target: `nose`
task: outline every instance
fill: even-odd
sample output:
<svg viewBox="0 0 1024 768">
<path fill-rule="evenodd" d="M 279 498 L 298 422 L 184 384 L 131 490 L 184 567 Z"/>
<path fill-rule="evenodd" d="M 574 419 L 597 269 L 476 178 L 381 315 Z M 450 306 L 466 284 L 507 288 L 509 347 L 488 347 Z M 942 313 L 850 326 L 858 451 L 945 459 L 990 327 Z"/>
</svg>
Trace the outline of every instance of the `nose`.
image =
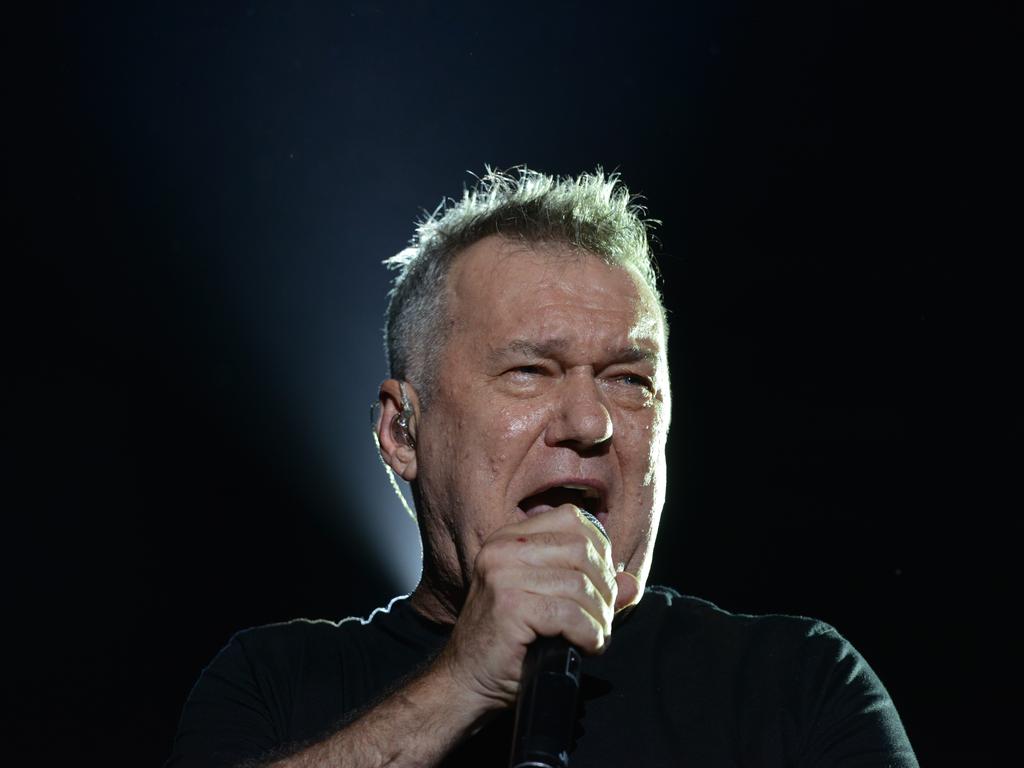
<svg viewBox="0 0 1024 768">
<path fill-rule="evenodd" d="M 610 440 L 613 432 L 612 420 L 593 375 L 589 371 L 569 371 L 562 383 L 557 401 L 554 406 L 555 411 L 547 427 L 545 435 L 546 443 L 552 446 L 565 445 L 578 450 L 589 450 Z"/>
</svg>

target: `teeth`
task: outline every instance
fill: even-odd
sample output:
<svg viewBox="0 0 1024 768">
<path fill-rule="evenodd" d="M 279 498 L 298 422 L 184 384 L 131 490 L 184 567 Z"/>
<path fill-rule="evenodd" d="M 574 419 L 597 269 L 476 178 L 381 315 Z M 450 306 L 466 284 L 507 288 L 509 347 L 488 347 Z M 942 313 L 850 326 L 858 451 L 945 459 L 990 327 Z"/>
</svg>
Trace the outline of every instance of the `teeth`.
<svg viewBox="0 0 1024 768">
<path fill-rule="evenodd" d="M 562 487 L 574 490 L 582 491 L 584 498 L 593 499 L 597 499 L 600 495 L 597 489 L 589 486 L 566 485 Z"/>
</svg>

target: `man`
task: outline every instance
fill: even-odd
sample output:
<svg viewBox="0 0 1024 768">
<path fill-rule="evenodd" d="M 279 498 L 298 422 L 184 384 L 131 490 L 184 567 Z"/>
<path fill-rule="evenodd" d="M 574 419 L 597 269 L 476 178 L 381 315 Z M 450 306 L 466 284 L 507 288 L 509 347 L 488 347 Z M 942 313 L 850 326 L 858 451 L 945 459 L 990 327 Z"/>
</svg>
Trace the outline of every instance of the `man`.
<svg viewBox="0 0 1024 768">
<path fill-rule="evenodd" d="M 539 636 L 562 636 L 587 654 L 569 763 L 575 766 L 917 766 L 889 696 L 868 665 L 831 627 L 805 618 L 737 616 L 664 588 L 645 588 L 666 487 L 665 449 L 671 406 L 665 319 L 649 249 L 646 224 L 624 187 L 600 173 L 559 180 L 520 168 L 515 177 L 488 172 L 471 191 L 421 224 L 411 247 L 390 261 L 399 271 L 388 309 L 386 335 L 391 377 L 381 385 L 377 434 L 383 461 L 412 487 L 423 543 L 423 577 L 415 591 L 364 621 L 296 622 L 240 632 L 203 673 L 184 710 L 170 766 L 501 766 L 508 762 L 512 717 L 527 649 Z M 580 510 L 591 512 L 608 532 L 610 544 Z"/>
</svg>

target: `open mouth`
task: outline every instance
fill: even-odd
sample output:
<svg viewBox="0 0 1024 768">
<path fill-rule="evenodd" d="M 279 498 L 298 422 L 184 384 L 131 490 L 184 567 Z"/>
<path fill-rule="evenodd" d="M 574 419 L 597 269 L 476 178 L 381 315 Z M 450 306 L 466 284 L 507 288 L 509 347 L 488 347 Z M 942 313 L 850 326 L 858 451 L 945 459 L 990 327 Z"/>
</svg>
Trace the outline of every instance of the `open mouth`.
<svg viewBox="0 0 1024 768">
<path fill-rule="evenodd" d="M 563 484 L 549 487 L 525 498 L 520 501 L 518 507 L 529 517 L 548 511 L 564 504 L 572 504 L 591 513 L 603 521 L 603 516 L 606 511 L 604 494 L 600 488 L 590 485 Z"/>
</svg>

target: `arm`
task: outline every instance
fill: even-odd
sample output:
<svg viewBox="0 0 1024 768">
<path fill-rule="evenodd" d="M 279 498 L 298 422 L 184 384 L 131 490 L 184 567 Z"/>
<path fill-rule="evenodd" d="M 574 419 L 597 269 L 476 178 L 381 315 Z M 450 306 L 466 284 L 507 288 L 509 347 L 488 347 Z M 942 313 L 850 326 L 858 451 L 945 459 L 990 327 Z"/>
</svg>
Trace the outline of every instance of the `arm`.
<svg viewBox="0 0 1024 768">
<path fill-rule="evenodd" d="M 514 704 L 526 648 L 537 636 L 562 634 L 587 653 L 603 652 L 615 607 L 622 608 L 638 600 L 640 589 L 634 576 L 614 573 L 607 542 L 568 506 L 495 531 L 478 555 L 469 591 L 446 647 L 428 667 L 357 718 L 319 742 L 282 759 L 280 749 L 288 742 L 283 718 L 269 713 L 290 710 L 288 702 L 266 700 L 274 694 L 254 681 L 251 662 L 240 642 L 230 644 L 207 671 L 185 709 L 169 768 L 220 768 L 242 764 L 292 768 L 368 768 L 372 766 L 430 766 L 438 764 L 453 747 L 481 727 L 490 715 Z"/>
<path fill-rule="evenodd" d="M 326 739 L 296 754 L 269 764 L 268 768 L 319 768 L 323 766 L 339 766 L 365 768 L 372 766 L 435 766 L 450 749 L 471 733 L 488 712 L 456 681 L 442 656 L 422 673 L 350 724 Z"/>
<path fill-rule="evenodd" d="M 436 766 L 452 748 L 484 724 L 488 716 L 515 703 L 526 648 L 539 635 L 563 635 L 586 652 L 599 653 L 605 649 L 615 609 L 634 603 L 640 588 L 632 575 L 615 573 L 607 541 L 580 519 L 574 507 L 568 507 L 502 529 L 489 539 L 478 556 L 469 593 L 448 645 L 426 671 L 331 737 L 291 757 L 271 764 L 270 768 L 350 768 Z"/>
</svg>

